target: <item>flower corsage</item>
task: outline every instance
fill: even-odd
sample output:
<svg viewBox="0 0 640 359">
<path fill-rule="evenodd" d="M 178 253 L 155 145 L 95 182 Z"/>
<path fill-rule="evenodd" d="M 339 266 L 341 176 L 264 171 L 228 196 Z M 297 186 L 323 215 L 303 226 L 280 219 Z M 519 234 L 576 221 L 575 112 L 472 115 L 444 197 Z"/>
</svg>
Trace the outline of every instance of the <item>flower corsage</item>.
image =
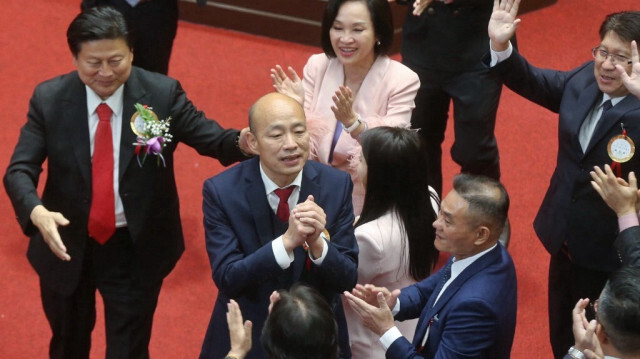
<svg viewBox="0 0 640 359">
<path fill-rule="evenodd" d="M 152 111 L 152 107 L 135 103 L 136 110 L 131 119 L 131 127 L 133 131 L 137 136 L 137 141 L 132 145 L 136 146 L 135 151 L 138 163 L 142 167 L 147 156 L 152 154 L 157 156 L 157 164 L 167 167 L 162 153 L 163 148 L 172 140 L 172 136 L 169 131 L 171 116 L 164 120 L 159 120 L 157 115 Z"/>
</svg>

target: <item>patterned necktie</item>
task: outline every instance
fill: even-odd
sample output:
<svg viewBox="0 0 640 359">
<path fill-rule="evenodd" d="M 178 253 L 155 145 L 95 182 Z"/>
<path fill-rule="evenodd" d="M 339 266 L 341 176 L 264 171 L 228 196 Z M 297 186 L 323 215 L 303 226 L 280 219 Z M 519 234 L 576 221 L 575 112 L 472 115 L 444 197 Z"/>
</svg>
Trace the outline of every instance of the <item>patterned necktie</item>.
<svg viewBox="0 0 640 359">
<path fill-rule="evenodd" d="M 445 284 L 451 277 L 451 271 L 453 260 L 449 260 L 446 266 L 443 270 L 443 273 L 437 288 L 434 291 L 432 295 L 435 295 L 436 297 L 433 304 L 435 307 L 435 304 Z"/>
<path fill-rule="evenodd" d="M 111 120 L 112 111 L 107 104 L 103 103 L 96 108 L 99 119 L 99 123 L 94 138 L 94 150 L 92 162 L 92 199 L 88 227 L 89 235 L 102 245 L 108 241 L 115 231 L 115 205 L 113 179 L 113 170 L 114 166 L 113 153 L 113 148 L 110 119 Z"/>
<path fill-rule="evenodd" d="M 288 187 L 274 190 L 274 192 L 279 198 L 279 202 L 276 213 L 279 219 L 284 222 L 288 222 L 290 213 L 290 209 L 289 207 L 288 200 L 295 187 L 293 185 Z"/>
</svg>

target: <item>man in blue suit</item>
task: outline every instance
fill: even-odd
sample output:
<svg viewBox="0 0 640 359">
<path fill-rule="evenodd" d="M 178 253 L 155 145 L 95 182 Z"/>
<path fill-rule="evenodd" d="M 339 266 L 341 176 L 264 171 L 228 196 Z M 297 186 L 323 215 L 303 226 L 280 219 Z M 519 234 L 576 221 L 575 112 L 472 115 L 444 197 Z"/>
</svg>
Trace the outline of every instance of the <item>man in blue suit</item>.
<svg viewBox="0 0 640 359">
<path fill-rule="evenodd" d="M 534 228 L 543 245 L 551 255 L 549 269 L 549 321 L 551 342 L 555 358 L 562 358 L 569 346 L 573 344 L 571 309 L 580 298 L 597 298 L 611 272 L 621 265 L 613 244 L 617 234 L 617 219 L 591 186 L 589 172 L 595 166 L 610 164 L 617 168 L 616 175 L 626 179 L 628 172 L 640 170 L 640 159 L 629 140 L 640 144 L 640 100 L 628 92 L 616 67 L 627 73 L 632 73 L 631 41 L 640 42 L 640 11 L 630 11 L 612 14 L 606 17 L 599 30 L 601 42 L 591 50 L 595 59 L 569 71 L 559 71 L 537 68 L 528 63 L 509 43 L 521 21 L 516 18 L 519 0 L 496 1 L 488 28 L 491 44 L 491 61 L 486 57 L 485 61 L 510 89 L 524 97 L 559 114 L 557 163 L 546 194 L 534 222 Z M 627 149 L 619 152 L 612 147 L 614 140 Z"/>
<path fill-rule="evenodd" d="M 436 230 L 435 246 L 438 250 L 453 254 L 445 267 L 421 282 L 394 292 L 368 285 L 358 285 L 351 293 L 345 292 L 348 302 L 360 315 L 365 325 L 380 336 L 380 342 L 386 349 L 386 358 L 478 358 L 509 359 L 515 330 L 517 306 L 517 283 L 514 265 L 510 256 L 498 239 L 503 229 L 509 206 L 509 198 L 503 186 L 498 182 L 486 177 L 463 174 L 455 177 L 452 191 L 443 200 L 438 218 L 433 225 Z M 393 321 L 411 319 L 420 317 L 412 342 L 401 336 Z"/>
<path fill-rule="evenodd" d="M 296 101 L 284 95 L 272 93 L 262 97 L 252 107 L 249 114 L 250 132 L 247 137 L 250 149 L 260 155 L 205 181 L 203 206 L 206 244 L 212 268 L 214 281 L 219 291 L 201 353 L 201 358 L 222 358 L 229 350 L 229 335 L 226 322 L 226 306 L 230 299 L 237 301 L 246 319 L 254 323 L 253 342 L 257 343 L 266 318 L 270 294 L 275 290 L 290 288 L 294 282 L 302 282 L 318 290 L 327 300 L 334 311 L 339 327 L 341 357 L 350 358 L 346 325 L 339 295 L 342 291 L 352 289 L 356 283 L 358 251 L 353 229 L 354 218 L 351 197 L 353 185 L 347 173 L 307 160 L 309 148 L 309 136 L 303 109 Z M 256 345 L 246 358 L 263 358 L 265 355 L 260 345 Z M 281 197 L 280 192 L 287 189 L 291 192 Z"/>
</svg>

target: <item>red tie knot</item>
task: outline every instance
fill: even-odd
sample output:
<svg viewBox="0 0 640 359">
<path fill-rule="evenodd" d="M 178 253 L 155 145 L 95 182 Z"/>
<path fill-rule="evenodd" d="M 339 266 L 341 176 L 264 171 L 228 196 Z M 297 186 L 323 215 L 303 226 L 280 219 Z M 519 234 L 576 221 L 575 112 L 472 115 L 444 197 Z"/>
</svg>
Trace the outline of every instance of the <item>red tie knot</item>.
<svg viewBox="0 0 640 359">
<path fill-rule="evenodd" d="M 102 103 L 97 107 L 96 112 L 100 121 L 106 121 L 110 122 L 112 113 L 113 113 L 110 107 L 105 103 Z"/>
<path fill-rule="evenodd" d="M 295 187 L 294 185 L 284 188 L 279 188 L 273 191 L 279 197 L 280 201 L 282 201 L 287 202 L 289 198 Z"/>
</svg>

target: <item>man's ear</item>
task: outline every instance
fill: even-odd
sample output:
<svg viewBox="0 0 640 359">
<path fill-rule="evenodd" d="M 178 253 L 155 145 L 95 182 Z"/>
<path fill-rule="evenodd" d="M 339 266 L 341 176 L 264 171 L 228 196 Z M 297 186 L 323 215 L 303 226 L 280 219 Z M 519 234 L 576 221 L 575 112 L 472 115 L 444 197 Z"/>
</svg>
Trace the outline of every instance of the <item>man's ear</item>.
<svg viewBox="0 0 640 359">
<path fill-rule="evenodd" d="M 598 339 L 601 344 L 605 345 L 609 344 L 608 336 L 607 335 L 605 331 L 604 332 L 603 327 L 598 321 L 596 328 L 595 333 Z"/>
<path fill-rule="evenodd" d="M 489 239 L 491 231 L 490 230 L 487 226 L 479 226 L 475 231 L 476 238 L 475 239 L 474 244 L 477 245 L 481 245 L 487 242 Z"/>
<path fill-rule="evenodd" d="M 257 139 L 254 134 L 254 133 L 250 131 L 246 133 L 247 144 L 250 150 L 254 153 L 258 155 L 260 155 L 260 153 L 258 147 Z"/>
</svg>

